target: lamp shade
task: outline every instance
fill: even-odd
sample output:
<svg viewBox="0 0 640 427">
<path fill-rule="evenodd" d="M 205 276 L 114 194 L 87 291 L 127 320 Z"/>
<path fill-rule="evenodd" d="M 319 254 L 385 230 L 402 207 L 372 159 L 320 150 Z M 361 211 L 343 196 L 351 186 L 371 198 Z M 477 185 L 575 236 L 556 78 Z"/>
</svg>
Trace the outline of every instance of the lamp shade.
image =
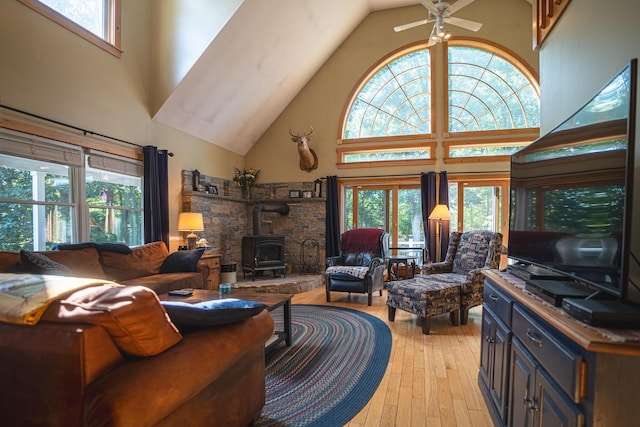
<svg viewBox="0 0 640 427">
<path fill-rule="evenodd" d="M 202 213 L 185 212 L 179 214 L 178 223 L 178 231 L 187 231 L 191 232 L 196 231 L 200 231 L 204 230 L 203 218 Z"/>
<path fill-rule="evenodd" d="M 428 218 L 428 219 L 433 220 L 449 220 L 451 219 L 451 215 L 449 211 L 447 206 L 443 204 L 438 204 L 432 211 Z"/>
</svg>

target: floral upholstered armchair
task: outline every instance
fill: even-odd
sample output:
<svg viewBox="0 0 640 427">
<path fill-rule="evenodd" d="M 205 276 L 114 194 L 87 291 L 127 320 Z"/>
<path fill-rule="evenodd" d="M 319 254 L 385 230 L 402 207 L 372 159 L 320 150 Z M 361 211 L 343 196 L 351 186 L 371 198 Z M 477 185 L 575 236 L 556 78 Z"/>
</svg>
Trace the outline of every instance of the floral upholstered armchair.
<svg viewBox="0 0 640 427">
<path fill-rule="evenodd" d="M 424 268 L 423 273 L 427 275 L 436 274 L 446 275 L 446 282 L 456 281 L 461 284 L 460 313 L 460 324 L 466 324 L 469 309 L 483 303 L 484 277 L 481 270 L 499 268 L 503 237 L 501 233 L 486 231 L 470 231 L 464 233 L 452 232 L 445 260 L 441 262 L 428 264 Z"/>
<path fill-rule="evenodd" d="M 364 293 L 368 295 L 368 305 L 372 306 L 372 295 L 374 291 L 379 291 L 381 296 L 384 283 L 385 257 L 388 251 L 388 241 L 389 234 L 380 229 L 372 228 L 359 228 L 344 232 L 340 237 L 340 255 L 327 258 L 325 274 L 326 296 L 327 303 L 331 301 L 331 291 L 355 293 Z"/>
</svg>

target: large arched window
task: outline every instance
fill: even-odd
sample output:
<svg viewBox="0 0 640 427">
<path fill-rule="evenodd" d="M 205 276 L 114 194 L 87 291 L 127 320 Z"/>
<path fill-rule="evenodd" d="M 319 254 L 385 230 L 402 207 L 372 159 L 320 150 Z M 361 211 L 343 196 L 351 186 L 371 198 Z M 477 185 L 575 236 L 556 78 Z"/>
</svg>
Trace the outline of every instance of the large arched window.
<svg viewBox="0 0 640 427">
<path fill-rule="evenodd" d="M 340 136 L 343 146 L 337 148 L 339 167 L 395 165 L 399 162 L 434 162 L 436 144 L 441 141 L 444 147 L 444 162 L 453 162 L 470 157 L 485 159 L 508 155 L 535 139 L 539 130 L 539 88 L 535 75 L 524 63 L 504 49 L 475 40 L 453 39 L 446 46 L 445 64 L 435 64 L 432 58 L 432 49 L 423 44 L 414 45 L 393 53 L 383 60 L 361 80 L 348 103 Z M 433 68 L 446 71 L 433 79 Z M 436 129 L 434 123 L 445 123 L 446 129 Z M 437 94 L 436 87 L 446 88 Z M 348 143 L 358 143 L 357 147 Z"/>
</svg>

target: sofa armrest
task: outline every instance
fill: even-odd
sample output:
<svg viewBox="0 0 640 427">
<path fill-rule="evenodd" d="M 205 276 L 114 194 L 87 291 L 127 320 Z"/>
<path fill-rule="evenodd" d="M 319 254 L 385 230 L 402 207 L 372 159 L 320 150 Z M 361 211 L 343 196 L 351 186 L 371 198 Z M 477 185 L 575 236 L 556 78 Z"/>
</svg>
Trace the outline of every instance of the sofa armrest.
<svg viewBox="0 0 640 427">
<path fill-rule="evenodd" d="M 432 263 L 424 265 L 424 274 L 431 274 L 450 273 L 452 270 L 452 264 L 447 262 L 438 262 L 436 263 Z"/>
<path fill-rule="evenodd" d="M 210 273 L 210 269 L 209 264 L 203 261 L 199 261 L 196 266 L 196 272 L 199 272 L 202 276 L 203 280 L 202 281 L 202 289 L 206 289 L 207 288 L 207 284 Z"/>
<path fill-rule="evenodd" d="M 327 257 L 326 260 L 326 267 L 341 265 L 343 264 L 343 257 L 341 256 L 334 256 L 330 257 Z"/>
</svg>

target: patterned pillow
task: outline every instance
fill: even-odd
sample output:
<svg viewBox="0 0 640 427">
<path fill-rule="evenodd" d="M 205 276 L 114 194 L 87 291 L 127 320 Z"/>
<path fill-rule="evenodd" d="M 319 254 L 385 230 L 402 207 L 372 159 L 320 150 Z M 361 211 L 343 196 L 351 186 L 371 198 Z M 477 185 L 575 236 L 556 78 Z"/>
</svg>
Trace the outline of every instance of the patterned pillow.
<svg viewBox="0 0 640 427">
<path fill-rule="evenodd" d="M 38 253 L 21 250 L 20 253 L 20 257 L 26 273 L 58 275 L 68 276 L 72 275 L 72 271 L 67 267 L 50 259 L 44 255 Z"/>
</svg>

